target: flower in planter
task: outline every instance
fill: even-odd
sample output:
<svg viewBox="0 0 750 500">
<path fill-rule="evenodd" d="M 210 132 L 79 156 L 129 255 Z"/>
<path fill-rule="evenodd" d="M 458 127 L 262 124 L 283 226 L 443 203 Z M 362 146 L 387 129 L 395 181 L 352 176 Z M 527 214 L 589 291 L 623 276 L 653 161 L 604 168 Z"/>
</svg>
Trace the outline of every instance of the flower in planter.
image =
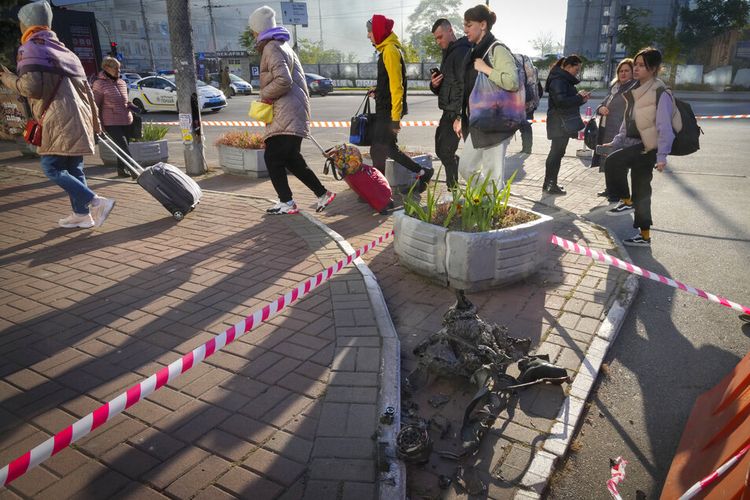
<svg viewBox="0 0 750 500">
<path fill-rule="evenodd" d="M 216 146 L 225 146 L 243 149 L 264 149 L 265 145 L 262 134 L 256 133 L 252 133 L 245 131 L 241 132 L 228 132 L 220 136 L 215 143 Z"/>
<path fill-rule="evenodd" d="M 478 173 L 472 174 L 464 188 L 455 187 L 451 191 L 451 198 L 449 202 L 440 202 L 441 196 L 437 196 L 437 186 L 436 182 L 426 192 L 426 203 L 422 205 L 421 200 L 411 195 L 418 182 L 414 184 L 404 199 L 404 208 L 406 214 L 419 220 L 451 229 L 467 232 L 482 232 L 522 224 L 536 219 L 536 215 L 508 206 L 511 190 L 511 185 L 517 172 L 515 172 L 501 190 L 494 181 L 487 178 L 479 185 Z M 491 190 L 487 187 L 491 181 Z"/>
<path fill-rule="evenodd" d="M 163 139 L 166 135 L 169 130 L 168 126 L 161 125 L 157 125 L 152 123 L 144 122 L 142 128 L 142 137 L 137 139 L 131 139 L 130 142 L 150 142 L 159 141 Z"/>
</svg>

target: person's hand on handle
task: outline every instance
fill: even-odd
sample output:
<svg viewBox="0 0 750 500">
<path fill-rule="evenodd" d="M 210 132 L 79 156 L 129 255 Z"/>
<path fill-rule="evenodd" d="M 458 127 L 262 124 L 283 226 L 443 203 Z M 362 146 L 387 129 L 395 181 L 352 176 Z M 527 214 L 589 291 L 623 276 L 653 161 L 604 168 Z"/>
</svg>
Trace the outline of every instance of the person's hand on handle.
<svg viewBox="0 0 750 500">
<path fill-rule="evenodd" d="M 666 166 L 666 162 L 659 162 L 657 163 L 656 163 L 655 167 L 659 172 L 663 172 Z"/>
<path fill-rule="evenodd" d="M 585 103 L 588 101 L 591 94 L 589 91 L 582 90 L 577 93 L 583 98 L 583 102 Z"/>
<path fill-rule="evenodd" d="M 372 87 L 368 89 L 367 94 L 368 97 L 375 97 L 375 93 L 376 89 L 375 87 Z"/>
<path fill-rule="evenodd" d="M 606 106 L 602 106 L 598 109 L 598 113 L 603 116 L 607 116 L 609 114 L 609 110 Z"/>
<path fill-rule="evenodd" d="M 479 58 L 478 58 L 474 60 L 474 69 L 479 72 L 483 73 L 487 75 L 490 75 L 492 71 L 492 67 L 487 64 L 483 59 Z"/>
</svg>

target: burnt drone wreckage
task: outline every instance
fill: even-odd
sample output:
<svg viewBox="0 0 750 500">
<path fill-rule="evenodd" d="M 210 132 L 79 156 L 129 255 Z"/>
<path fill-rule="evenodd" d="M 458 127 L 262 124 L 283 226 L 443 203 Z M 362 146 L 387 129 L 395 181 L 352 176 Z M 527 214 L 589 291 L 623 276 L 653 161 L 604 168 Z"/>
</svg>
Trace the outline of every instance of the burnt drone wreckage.
<svg viewBox="0 0 750 500">
<path fill-rule="evenodd" d="M 506 328 L 483 321 L 477 314 L 477 309 L 466 297 L 463 291 L 458 290 L 456 303 L 443 315 L 443 328 L 417 345 L 413 351 L 418 358 L 417 368 L 408 375 L 405 385 L 406 396 L 426 386 L 435 377 L 457 377 L 469 380 L 478 389 L 465 409 L 459 436 L 462 445 L 458 451 L 436 451 L 441 457 L 456 460 L 474 455 L 478 451 L 482 438 L 492 426 L 502 410 L 507 407 L 514 392 L 541 383 L 561 384 L 569 380 L 566 370 L 550 363 L 547 355 L 536 356 L 528 354 L 532 343 L 528 338 L 519 339 L 509 336 Z M 415 404 L 406 401 L 407 416 L 417 422 L 403 426 L 397 437 L 397 452 L 406 463 L 427 463 L 433 446 L 426 428 L 431 424 L 416 417 Z M 516 379 L 505 372 L 512 363 L 517 363 L 521 375 Z M 451 422 L 435 423 L 446 434 Z"/>
</svg>

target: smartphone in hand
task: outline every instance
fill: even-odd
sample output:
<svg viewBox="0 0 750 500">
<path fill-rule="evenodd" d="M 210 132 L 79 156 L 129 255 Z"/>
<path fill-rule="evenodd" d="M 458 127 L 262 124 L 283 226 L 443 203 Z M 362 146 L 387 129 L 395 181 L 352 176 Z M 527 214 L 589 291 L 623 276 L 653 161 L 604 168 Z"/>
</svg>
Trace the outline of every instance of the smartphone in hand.
<svg viewBox="0 0 750 500">
<path fill-rule="evenodd" d="M 431 76 L 432 75 L 438 75 L 441 73 L 439 69 L 440 68 L 434 67 L 430 69 Z"/>
<path fill-rule="evenodd" d="M 611 154 L 614 150 L 613 146 L 609 145 L 597 145 L 595 149 L 596 154 L 598 154 L 602 156 L 607 156 Z"/>
</svg>

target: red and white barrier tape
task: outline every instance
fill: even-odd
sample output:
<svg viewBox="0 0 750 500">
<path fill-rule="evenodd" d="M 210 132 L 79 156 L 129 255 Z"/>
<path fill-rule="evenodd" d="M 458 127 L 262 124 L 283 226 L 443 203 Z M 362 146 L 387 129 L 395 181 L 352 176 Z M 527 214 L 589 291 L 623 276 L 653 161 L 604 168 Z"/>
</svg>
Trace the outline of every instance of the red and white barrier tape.
<svg viewBox="0 0 750 500">
<path fill-rule="evenodd" d="M 611 460 L 611 477 L 607 482 L 607 487 L 614 500 L 622 500 L 617 488 L 617 485 L 625 479 L 625 468 L 628 462 L 621 457 Z"/>
<path fill-rule="evenodd" d="M 206 120 L 201 122 L 202 126 L 215 127 L 265 127 L 265 123 L 257 121 Z M 312 121 L 309 125 L 313 128 L 349 128 L 352 122 L 348 121 Z M 439 121 L 431 120 L 425 120 L 423 121 L 401 121 L 401 127 L 434 127 L 439 125 Z M 707 119 L 739 119 L 750 118 L 750 114 L 740 114 L 738 115 L 721 115 L 697 116 L 696 118 L 700 120 Z M 155 125 L 178 126 L 180 122 L 172 121 L 166 122 L 147 122 Z M 532 123 L 546 123 L 546 119 L 535 119 L 529 121 Z"/>
<path fill-rule="evenodd" d="M 126 391 L 47 440 L 14 460 L 0 470 L 0 486 L 5 486 L 105 423 L 126 409 L 143 399 L 226 346 L 276 315 L 281 311 L 327 281 L 352 261 L 392 236 L 394 231 L 389 232 L 356 251 L 355 253 L 329 267 L 250 315 L 225 331 Z"/>
<path fill-rule="evenodd" d="M 683 495 L 679 497 L 679 500 L 687 500 L 692 498 L 705 489 L 714 482 L 730 468 L 740 460 L 750 449 L 750 444 L 748 444 L 711 474 L 698 482 L 686 491 Z"/>
<path fill-rule="evenodd" d="M 571 251 L 591 258 L 598 261 L 624 270 L 630 273 L 644 277 L 698 296 L 707 300 L 717 303 L 745 314 L 750 314 L 750 308 L 731 301 L 723 297 L 712 294 L 658 274 L 649 271 L 627 262 L 622 261 L 603 252 L 599 252 L 553 235 L 550 239 L 550 243 L 558 246 L 568 251 Z"/>
</svg>

